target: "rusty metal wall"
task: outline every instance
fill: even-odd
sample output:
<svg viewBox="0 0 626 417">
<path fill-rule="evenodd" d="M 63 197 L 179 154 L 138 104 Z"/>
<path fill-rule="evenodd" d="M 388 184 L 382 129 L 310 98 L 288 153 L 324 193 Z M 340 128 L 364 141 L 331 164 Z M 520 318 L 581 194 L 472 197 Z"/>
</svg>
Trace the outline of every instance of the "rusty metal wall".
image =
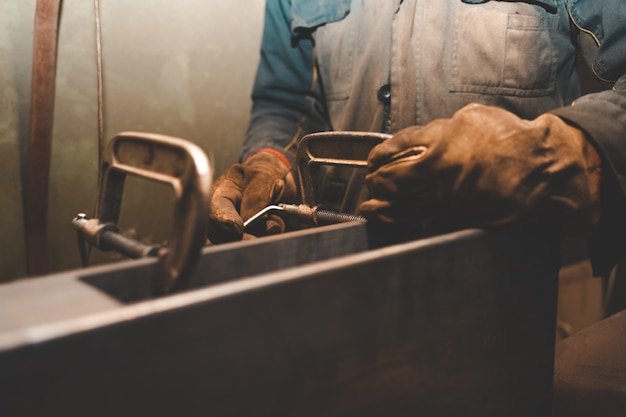
<svg viewBox="0 0 626 417">
<path fill-rule="evenodd" d="M 217 175 L 237 159 L 248 118 L 250 95 L 262 32 L 264 0 L 231 1 L 225 0 L 182 0 L 175 2 L 160 0 L 101 0 L 101 7 L 105 100 L 105 136 L 107 140 L 120 131 L 131 130 L 161 133 L 188 139 L 200 145 L 212 158 Z M 79 267 L 74 233 L 69 222 L 78 211 L 93 212 L 96 195 L 97 160 L 97 101 L 94 10 L 92 1 L 63 0 L 60 25 L 48 223 L 48 264 L 51 272 Z M 31 62 L 35 0 L 8 0 L 0 2 L 0 247 L 0 282 L 25 276 L 20 162 L 23 158 L 28 137 Z M 159 241 L 167 235 L 171 205 L 169 190 L 149 184 L 130 181 L 127 189 L 120 223 L 153 241 Z M 95 262 L 109 262 L 112 257 L 97 258 Z"/>
</svg>

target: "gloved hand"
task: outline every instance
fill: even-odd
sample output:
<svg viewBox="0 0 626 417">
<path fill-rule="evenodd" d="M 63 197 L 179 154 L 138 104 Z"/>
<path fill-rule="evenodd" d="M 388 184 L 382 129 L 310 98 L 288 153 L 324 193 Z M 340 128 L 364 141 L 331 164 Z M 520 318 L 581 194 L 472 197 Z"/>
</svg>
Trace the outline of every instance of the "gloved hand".
<svg viewBox="0 0 626 417">
<path fill-rule="evenodd" d="M 368 220 L 417 226 L 425 221 L 434 224 L 437 232 L 470 227 L 487 227 L 501 225 L 520 220 L 526 220 L 532 223 L 558 225 L 564 232 L 587 237 L 599 221 L 600 211 L 599 183 L 600 179 L 600 159 L 596 151 L 587 141 L 583 132 L 551 114 L 544 114 L 532 121 L 524 120 L 505 110 L 496 107 L 474 104 L 462 108 L 449 119 L 438 119 L 422 127 L 410 127 L 401 131 L 372 150 L 369 156 L 367 181 L 371 199 L 364 202 L 359 209 Z"/>
<path fill-rule="evenodd" d="M 220 243 L 239 240 L 252 237 L 244 233 L 243 222 L 268 205 L 279 202 L 294 202 L 297 195 L 297 189 L 292 168 L 287 160 L 280 152 L 270 149 L 265 149 L 254 154 L 243 163 L 236 164 L 229 168 L 213 185 L 210 192 L 208 238 L 213 243 Z M 275 215 L 268 215 L 265 219 L 255 223 L 255 230 L 260 234 L 273 234 L 283 232 L 285 228 L 285 224 L 281 218 Z"/>
</svg>

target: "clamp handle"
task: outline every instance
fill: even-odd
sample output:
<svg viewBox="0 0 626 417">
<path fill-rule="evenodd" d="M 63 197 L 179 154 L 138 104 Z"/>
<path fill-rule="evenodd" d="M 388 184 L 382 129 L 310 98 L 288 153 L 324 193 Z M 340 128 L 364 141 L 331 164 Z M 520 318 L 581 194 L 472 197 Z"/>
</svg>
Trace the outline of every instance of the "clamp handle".
<svg viewBox="0 0 626 417">
<path fill-rule="evenodd" d="M 319 172 L 322 165 L 361 168 L 366 168 L 368 156 L 373 147 L 392 136 L 384 133 L 349 131 L 335 131 L 309 134 L 303 137 L 298 146 L 296 155 L 301 198 L 303 203 L 313 208 L 318 204 L 317 199 L 318 188 L 316 180 L 319 176 Z"/>
<path fill-rule="evenodd" d="M 117 223 L 119 216 L 126 175 L 131 175 L 158 182 L 168 184 L 172 187 L 175 196 L 174 219 L 170 234 L 168 248 L 159 252 L 159 276 L 157 282 L 160 292 L 167 292 L 187 286 L 192 270 L 206 241 L 208 195 L 212 180 L 212 169 L 204 152 L 199 146 L 182 139 L 163 135 L 137 132 L 123 132 L 118 134 L 108 143 L 103 155 L 101 193 L 99 197 L 96 212 L 96 217 L 100 225 Z"/>
</svg>

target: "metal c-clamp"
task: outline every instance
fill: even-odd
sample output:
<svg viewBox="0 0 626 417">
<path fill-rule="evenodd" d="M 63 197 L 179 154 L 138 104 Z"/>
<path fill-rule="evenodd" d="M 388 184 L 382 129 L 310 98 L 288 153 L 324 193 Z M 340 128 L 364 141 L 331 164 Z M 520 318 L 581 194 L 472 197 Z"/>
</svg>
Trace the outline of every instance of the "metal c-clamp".
<svg viewBox="0 0 626 417">
<path fill-rule="evenodd" d="M 87 219 L 85 215 L 79 215 L 72 221 L 81 238 L 102 250 L 115 250 L 130 258 L 137 258 L 145 256 L 158 256 L 159 264 L 156 291 L 167 292 L 187 287 L 189 279 L 206 239 L 208 195 L 212 180 L 212 171 L 205 153 L 196 145 L 185 140 L 164 135 L 133 132 L 124 132 L 115 136 L 108 144 L 103 155 L 101 193 L 98 197 L 97 211 L 94 219 Z M 146 245 L 121 235 L 117 228 L 125 181 L 128 174 L 171 185 L 175 196 L 174 219 L 167 248 Z"/>
</svg>

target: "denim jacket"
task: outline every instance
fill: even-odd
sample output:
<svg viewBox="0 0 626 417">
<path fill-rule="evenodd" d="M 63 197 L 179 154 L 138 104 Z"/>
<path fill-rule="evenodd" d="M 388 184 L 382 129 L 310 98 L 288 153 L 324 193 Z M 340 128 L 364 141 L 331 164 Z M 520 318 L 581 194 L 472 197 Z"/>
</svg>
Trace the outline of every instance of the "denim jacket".
<svg viewBox="0 0 626 417">
<path fill-rule="evenodd" d="M 457 0 L 267 0 L 261 56 L 253 93 L 253 111 L 241 159 L 264 146 L 291 151 L 303 135 L 314 131 L 337 130 L 379 131 L 387 125 L 392 133 L 410 125 L 421 125 L 440 117 L 448 117 L 468 103 L 475 102 L 502 107 L 524 118 L 532 119 L 545 112 L 552 112 L 583 129 L 597 146 L 605 161 L 602 168 L 614 174 L 616 189 L 626 195 L 626 18 L 626 0 L 537 0 L 533 1 Z M 583 56 L 595 77 L 606 85 L 607 91 L 581 96 L 577 56 Z M 390 102 L 381 99 L 378 91 L 383 86 L 390 86 Z"/>
</svg>

